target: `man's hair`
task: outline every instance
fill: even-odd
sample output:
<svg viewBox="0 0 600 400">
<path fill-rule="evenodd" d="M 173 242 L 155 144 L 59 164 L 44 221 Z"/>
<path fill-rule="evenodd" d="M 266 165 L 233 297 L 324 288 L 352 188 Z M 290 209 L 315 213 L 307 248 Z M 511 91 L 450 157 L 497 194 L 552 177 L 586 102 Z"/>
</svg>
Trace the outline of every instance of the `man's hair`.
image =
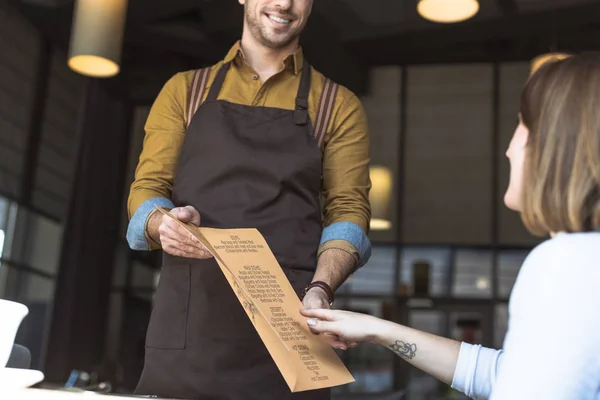
<svg viewBox="0 0 600 400">
<path fill-rule="evenodd" d="M 530 77 L 522 93 L 520 110 L 522 121 L 529 131 L 524 168 L 522 195 L 522 221 L 533 235 L 543 236 L 551 232 L 579 232 L 600 231 L 600 53 L 585 53 L 545 64 Z"/>
</svg>

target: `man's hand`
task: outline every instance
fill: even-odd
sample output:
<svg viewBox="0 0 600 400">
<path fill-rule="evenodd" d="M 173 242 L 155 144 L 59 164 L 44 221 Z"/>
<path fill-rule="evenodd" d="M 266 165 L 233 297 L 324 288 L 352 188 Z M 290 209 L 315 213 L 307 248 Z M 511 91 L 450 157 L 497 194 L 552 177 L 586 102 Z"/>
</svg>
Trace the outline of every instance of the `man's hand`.
<svg viewBox="0 0 600 400">
<path fill-rule="evenodd" d="M 329 299 L 326 292 L 322 289 L 318 287 L 312 287 L 306 294 L 303 300 L 303 304 L 306 310 L 317 310 L 330 309 Z M 323 334 L 328 343 L 333 347 L 338 349 L 345 350 L 351 347 L 356 347 L 358 343 L 354 342 L 349 342 L 341 340 L 335 335 L 325 331 Z M 312 333 L 319 334 L 318 331 L 311 329 Z"/>
<path fill-rule="evenodd" d="M 207 259 L 213 257 L 211 253 L 190 233 L 171 218 L 159 212 L 154 212 L 148 225 L 150 234 L 156 241 L 160 243 L 164 251 L 169 254 L 176 256 L 188 258 Z M 200 215 L 194 207 L 190 206 L 173 208 L 170 212 L 173 216 L 182 222 L 200 226 Z"/>
<path fill-rule="evenodd" d="M 306 309 L 330 309 L 329 300 L 327 294 L 324 290 L 318 287 L 312 287 L 306 294 L 303 300 L 303 304 Z"/>
</svg>

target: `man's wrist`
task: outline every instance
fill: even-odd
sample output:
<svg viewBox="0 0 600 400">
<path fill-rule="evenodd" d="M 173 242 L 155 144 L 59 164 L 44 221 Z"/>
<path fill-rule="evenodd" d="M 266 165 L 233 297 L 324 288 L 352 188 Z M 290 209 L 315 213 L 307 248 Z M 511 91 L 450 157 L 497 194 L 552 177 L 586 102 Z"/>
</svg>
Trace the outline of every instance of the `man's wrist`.
<svg viewBox="0 0 600 400">
<path fill-rule="evenodd" d="M 146 231 L 148 238 L 154 242 L 155 244 L 160 245 L 160 235 L 158 230 L 162 221 L 162 214 L 156 209 L 149 214 L 148 221 L 146 225 Z"/>
<path fill-rule="evenodd" d="M 306 286 L 301 295 L 303 300 L 306 295 L 310 292 L 315 290 L 319 290 L 320 292 L 325 298 L 328 304 L 332 306 L 335 299 L 334 292 L 330 286 L 330 285 L 325 282 L 321 281 L 314 281 Z"/>
</svg>

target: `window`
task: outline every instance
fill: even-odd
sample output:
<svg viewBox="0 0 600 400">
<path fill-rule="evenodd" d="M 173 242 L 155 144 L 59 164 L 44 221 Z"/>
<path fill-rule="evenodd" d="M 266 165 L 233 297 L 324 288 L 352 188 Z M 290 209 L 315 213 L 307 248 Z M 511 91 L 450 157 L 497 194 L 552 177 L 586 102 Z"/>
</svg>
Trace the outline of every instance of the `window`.
<svg viewBox="0 0 600 400">
<path fill-rule="evenodd" d="M 498 254 L 498 295 L 502 298 L 508 298 L 511 292 L 522 264 L 530 251 L 516 250 L 514 251 L 503 251 Z"/>
<path fill-rule="evenodd" d="M 435 296 L 438 297 L 448 295 L 450 267 L 451 259 L 451 250 L 448 248 L 424 247 L 407 247 L 402 250 L 401 254 L 400 265 L 399 284 L 400 294 L 404 296 L 411 295 L 421 297 Z"/>
<path fill-rule="evenodd" d="M 396 271 L 397 259 L 397 251 L 395 247 L 391 246 L 373 246 L 371 257 L 367 264 L 354 273 L 340 288 L 338 293 L 368 294 L 391 295 L 394 293 L 394 279 Z"/>
<path fill-rule="evenodd" d="M 487 298 L 491 297 L 492 291 L 491 273 L 492 269 L 493 255 L 491 251 L 487 250 L 456 250 L 454 261 L 455 266 L 452 293 L 455 297 L 464 297 Z"/>
</svg>

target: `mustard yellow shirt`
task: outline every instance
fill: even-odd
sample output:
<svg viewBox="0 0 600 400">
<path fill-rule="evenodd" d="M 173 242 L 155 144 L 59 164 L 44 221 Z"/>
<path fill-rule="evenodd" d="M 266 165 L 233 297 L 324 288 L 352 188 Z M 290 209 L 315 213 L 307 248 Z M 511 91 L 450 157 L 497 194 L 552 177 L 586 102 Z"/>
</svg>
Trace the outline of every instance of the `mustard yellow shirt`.
<svg viewBox="0 0 600 400">
<path fill-rule="evenodd" d="M 366 116 L 359 99 L 348 89 L 340 85 L 338 90 L 331 120 L 325 134 L 322 149 L 323 181 L 323 215 L 325 227 L 338 222 L 355 223 L 367 234 L 371 214 L 368 196 L 371 185 L 369 177 L 369 136 Z M 133 217 L 140 206 L 149 199 L 158 198 L 170 199 L 181 146 L 185 137 L 187 123 L 188 93 L 194 74 L 193 70 L 175 74 L 164 86 L 152 106 L 145 127 L 146 135 L 128 200 L 129 219 Z M 216 74 L 223 63 L 232 62 L 218 99 L 245 105 L 283 108 L 293 110 L 303 64 L 303 51 L 299 49 L 284 60 L 281 71 L 263 83 L 255 71 L 247 64 L 239 42 L 230 49 L 225 58 L 211 68 L 203 100 L 207 95 Z M 314 126 L 319 101 L 326 78 L 313 68 L 309 104 L 309 115 Z M 343 240 L 331 240 L 321 246 L 319 253 L 328 248 L 339 248 L 357 255 L 356 245 Z M 151 243 L 150 249 L 159 248 L 155 243 Z"/>
</svg>

